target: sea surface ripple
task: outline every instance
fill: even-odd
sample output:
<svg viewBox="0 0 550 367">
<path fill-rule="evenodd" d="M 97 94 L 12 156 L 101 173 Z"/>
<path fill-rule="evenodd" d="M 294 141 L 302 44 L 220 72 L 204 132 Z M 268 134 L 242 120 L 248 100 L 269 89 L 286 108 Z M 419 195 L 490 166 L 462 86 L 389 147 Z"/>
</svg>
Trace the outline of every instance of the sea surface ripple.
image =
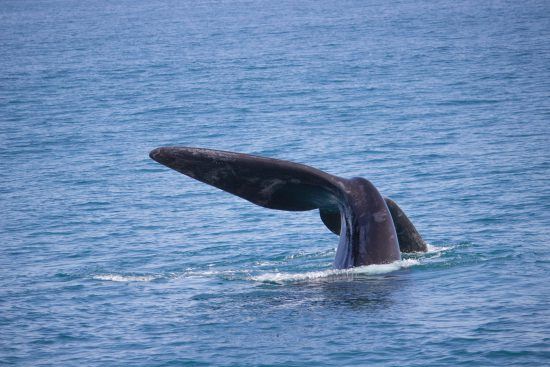
<svg viewBox="0 0 550 367">
<path fill-rule="evenodd" d="M 150 1 L 2 0 L 0 12 L 0 365 L 49 366 L 539 366 L 550 364 L 550 189 L 550 3 L 546 1 L 290 1 Z M 165 145 L 195 146 L 250 153 L 304 163 L 343 177 L 364 176 L 403 207 L 430 245 L 429 253 L 405 255 L 401 262 L 342 271 L 331 270 L 338 239 L 323 226 L 316 211 L 299 213 L 266 210 L 176 173 L 148 159 L 149 149 Z"/>
</svg>

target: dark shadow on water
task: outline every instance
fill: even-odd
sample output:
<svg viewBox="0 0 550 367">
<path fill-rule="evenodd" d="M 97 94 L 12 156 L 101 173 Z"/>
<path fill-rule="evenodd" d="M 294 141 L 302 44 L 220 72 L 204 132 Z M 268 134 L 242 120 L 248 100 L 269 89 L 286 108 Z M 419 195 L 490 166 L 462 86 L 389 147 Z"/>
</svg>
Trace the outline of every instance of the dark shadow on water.
<svg viewBox="0 0 550 367">
<path fill-rule="evenodd" d="M 395 273 L 388 275 L 369 276 L 365 275 L 356 275 L 353 280 L 347 280 L 328 282 L 322 283 L 318 289 L 321 293 L 323 297 L 322 305 L 326 307 L 348 307 L 354 309 L 369 309 L 373 310 L 377 309 L 390 307 L 394 301 L 394 293 L 403 286 L 408 279 Z"/>
<path fill-rule="evenodd" d="M 238 308 L 247 313 L 276 313 L 284 310 L 290 313 L 299 313 L 311 311 L 319 312 L 325 310 L 345 309 L 357 311 L 367 311 L 374 312 L 392 307 L 396 299 L 394 294 L 408 282 L 407 269 L 389 274 L 379 275 L 372 275 L 354 274 L 353 276 L 335 277 L 276 285 L 270 284 L 263 284 L 247 290 L 243 289 L 239 292 L 230 295 L 226 294 L 223 308 L 227 307 L 233 309 Z"/>
</svg>

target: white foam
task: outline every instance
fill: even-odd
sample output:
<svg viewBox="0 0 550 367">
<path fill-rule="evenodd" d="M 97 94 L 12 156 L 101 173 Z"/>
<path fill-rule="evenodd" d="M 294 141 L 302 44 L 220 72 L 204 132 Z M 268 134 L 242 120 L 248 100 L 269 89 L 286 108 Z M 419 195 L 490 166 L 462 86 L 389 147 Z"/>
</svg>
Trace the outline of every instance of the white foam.
<svg viewBox="0 0 550 367">
<path fill-rule="evenodd" d="M 96 280 L 101 280 L 119 282 L 148 282 L 159 278 L 158 276 L 150 275 L 131 275 L 109 274 L 98 274 L 91 277 Z"/>
<path fill-rule="evenodd" d="M 336 252 L 336 248 L 328 250 L 311 253 L 308 253 L 301 251 L 295 254 L 290 255 L 285 257 L 285 260 L 290 260 L 304 258 L 310 258 L 325 257 L 329 255 L 334 255 Z"/>
<path fill-rule="evenodd" d="M 105 281 L 120 282 L 148 282 L 163 278 L 198 277 L 207 277 L 218 276 L 251 280 L 258 282 L 277 283 L 292 282 L 358 274 L 376 275 L 392 272 L 402 268 L 406 268 L 424 263 L 428 260 L 441 256 L 442 253 L 453 248 L 455 246 L 435 246 L 427 243 L 428 252 L 424 253 L 417 253 L 417 255 L 431 255 L 426 257 L 421 256 L 413 258 L 408 258 L 388 264 L 372 265 L 339 270 L 332 269 L 321 271 L 312 271 L 300 273 L 278 272 L 269 272 L 253 276 L 250 276 L 250 270 L 219 270 L 210 268 L 206 270 L 197 270 L 190 268 L 181 273 L 175 273 L 160 275 L 127 275 L 110 273 L 93 275 L 92 279 Z M 257 262 L 255 266 L 277 266 L 286 261 L 266 261 L 264 262 Z M 302 257 L 307 257 L 313 255 L 309 254 L 300 253 L 298 254 L 289 256 L 286 260 Z M 313 254 L 316 256 L 324 256 L 335 251 L 332 250 Z"/>
<path fill-rule="evenodd" d="M 428 254 L 433 253 L 440 253 L 448 250 L 452 248 L 452 246 L 435 246 L 428 243 L 427 244 L 427 252 Z"/>
<path fill-rule="evenodd" d="M 232 275 L 237 273 L 240 271 L 234 270 L 188 270 L 182 275 L 187 276 L 200 276 L 198 277 L 204 276 L 209 277 L 207 276 L 228 275 Z"/>
<path fill-rule="evenodd" d="M 322 271 L 314 271 L 302 273 L 283 273 L 279 272 L 275 273 L 267 273 L 250 277 L 249 279 L 254 281 L 275 283 L 290 282 L 308 280 L 344 275 L 363 274 L 374 275 L 387 273 L 412 266 L 420 264 L 420 261 L 416 259 L 406 259 L 387 264 L 381 264 L 364 266 L 338 270 L 333 269 Z"/>
<path fill-rule="evenodd" d="M 258 266 L 273 266 L 278 265 L 282 263 L 281 261 L 258 261 L 253 265 Z"/>
</svg>

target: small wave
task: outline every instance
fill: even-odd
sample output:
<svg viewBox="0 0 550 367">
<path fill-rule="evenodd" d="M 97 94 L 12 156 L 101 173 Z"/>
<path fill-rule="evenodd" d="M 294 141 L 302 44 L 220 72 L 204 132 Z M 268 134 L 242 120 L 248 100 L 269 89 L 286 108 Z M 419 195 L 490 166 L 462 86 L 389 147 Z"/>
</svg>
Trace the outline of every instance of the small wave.
<svg viewBox="0 0 550 367">
<path fill-rule="evenodd" d="M 100 280 L 118 282 L 147 282 L 159 279 L 159 276 L 151 275 L 131 275 L 109 274 L 98 274 L 91 277 L 93 278 L 91 279 Z"/>
<path fill-rule="evenodd" d="M 188 268 L 182 275 L 183 276 L 208 276 L 225 275 L 229 275 L 241 272 L 242 271 L 237 270 L 223 269 L 206 269 L 204 270 Z"/>
<path fill-rule="evenodd" d="M 443 252 L 449 250 L 453 248 L 453 246 L 435 246 L 428 243 L 427 244 L 427 253 L 429 254 L 434 253 L 438 253 Z"/>
<path fill-rule="evenodd" d="M 207 277 L 205 278 L 215 277 L 227 280 L 245 279 L 249 272 L 245 270 L 232 270 L 222 269 L 218 270 L 214 269 L 204 270 L 195 270 L 189 269 L 177 276 L 176 278 L 199 277 Z"/>
<path fill-rule="evenodd" d="M 292 282 L 299 281 L 317 279 L 345 275 L 363 274 L 372 275 L 383 274 L 420 264 L 420 261 L 416 259 L 406 259 L 387 264 L 380 264 L 357 267 L 346 269 L 333 269 L 321 271 L 314 271 L 302 273 L 283 273 L 279 272 L 275 273 L 267 273 L 250 277 L 249 279 L 257 282 L 276 283 Z"/>
<path fill-rule="evenodd" d="M 291 260 L 305 258 L 322 258 L 336 253 L 336 248 L 333 249 L 310 253 L 305 252 L 301 251 L 295 254 L 290 255 L 285 257 L 285 260 Z"/>
<path fill-rule="evenodd" d="M 259 267 L 268 266 L 274 266 L 279 265 L 283 263 L 282 261 L 271 261 L 268 260 L 264 261 L 258 261 L 253 264 L 256 266 L 261 266 Z"/>
</svg>

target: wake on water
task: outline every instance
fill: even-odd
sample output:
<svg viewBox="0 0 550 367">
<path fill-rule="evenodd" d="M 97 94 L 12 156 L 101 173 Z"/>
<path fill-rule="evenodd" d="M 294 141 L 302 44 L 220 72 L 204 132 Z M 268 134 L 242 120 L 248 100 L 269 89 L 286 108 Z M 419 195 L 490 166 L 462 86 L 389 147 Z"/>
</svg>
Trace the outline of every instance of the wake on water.
<svg viewBox="0 0 550 367">
<path fill-rule="evenodd" d="M 419 260 L 415 259 L 406 259 L 387 264 L 380 264 L 363 266 L 346 269 L 332 269 L 321 271 L 314 271 L 302 273 L 268 273 L 248 278 L 251 280 L 259 282 L 276 283 L 280 283 L 298 281 L 317 279 L 322 278 L 335 277 L 345 275 L 362 274 L 375 275 L 387 273 L 419 264 Z"/>
<path fill-rule="evenodd" d="M 327 278 L 341 278 L 342 276 L 359 275 L 377 275 L 384 274 L 411 267 L 418 266 L 429 263 L 429 259 L 440 257 L 445 252 L 453 248 L 455 246 L 435 246 L 428 244 L 428 251 L 425 253 L 419 253 L 407 254 L 404 259 L 388 264 L 380 264 L 370 265 L 346 269 L 329 269 L 316 271 L 298 272 L 299 273 L 274 271 L 255 275 L 251 275 L 249 270 L 218 270 L 214 269 L 202 270 L 189 269 L 179 274 L 175 273 L 163 274 L 123 274 L 115 273 L 95 274 L 90 277 L 95 280 L 118 282 L 149 282 L 157 280 L 165 280 L 177 278 L 198 277 L 226 277 L 263 283 L 286 283 Z M 300 254 L 305 257 L 320 255 L 327 256 L 327 251 L 317 254 Z M 292 260 L 298 256 L 292 255 L 287 258 Z"/>
</svg>

